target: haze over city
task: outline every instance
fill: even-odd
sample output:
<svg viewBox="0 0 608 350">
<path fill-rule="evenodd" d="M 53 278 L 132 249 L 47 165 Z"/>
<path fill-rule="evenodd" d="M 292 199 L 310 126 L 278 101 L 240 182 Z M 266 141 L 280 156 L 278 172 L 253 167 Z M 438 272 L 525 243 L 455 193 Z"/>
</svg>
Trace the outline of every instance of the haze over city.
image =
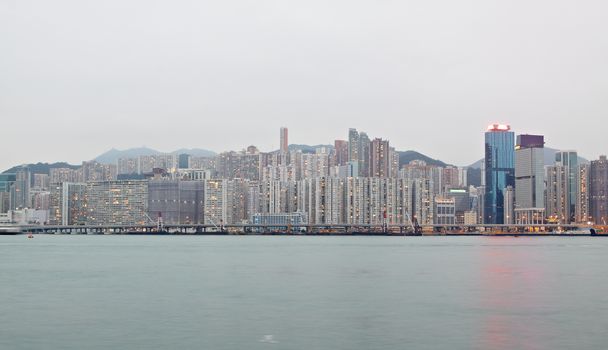
<svg viewBox="0 0 608 350">
<path fill-rule="evenodd" d="M 347 128 L 354 127 L 387 139 L 398 150 L 412 149 L 453 164 L 467 165 L 483 157 L 483 131 L 490 122 L 510 123 L 516 132 L 545 134 L 548 147 L 574 149 L 591 160 L 608 150 L 605 132 L 608 121 L 608 65 L 608 25 L 605 21 L 606 2 L 578 1 L 574 12 L 570 1 L 477 1 L 377 2 L 359 1 L 307 2 L 243 1 L 204 3 L 189 1 L 168 2 L 128 1 L 7 1 L 0 3 L 0 113 L 3 133 L 0 147 L 11 150 L 0 158 L 0 170 L 22 163 L 65 161 L 76 164 L 92 158 L 109 149 L 146 146 L 163 151 L 197 147 L 215 151 L 238 150 L 253 144 L 266 151 L 277 149 L 276 131 L 279 126 L 289 126 L 291 143 L 328 144 L 347 137 Z"/>
</svg>

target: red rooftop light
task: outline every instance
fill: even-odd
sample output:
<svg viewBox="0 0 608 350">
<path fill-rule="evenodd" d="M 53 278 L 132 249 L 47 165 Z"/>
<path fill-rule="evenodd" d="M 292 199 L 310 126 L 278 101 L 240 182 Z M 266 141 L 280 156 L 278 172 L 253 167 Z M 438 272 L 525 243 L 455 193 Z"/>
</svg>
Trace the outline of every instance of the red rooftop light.
<svg viewBox="0 0 608 350">
<path fill-rule="evenodd" d="M 502 124 L 492 124 L 488 126 L 488 131 L 510 131 L 510 125 Z"/>
</svg>

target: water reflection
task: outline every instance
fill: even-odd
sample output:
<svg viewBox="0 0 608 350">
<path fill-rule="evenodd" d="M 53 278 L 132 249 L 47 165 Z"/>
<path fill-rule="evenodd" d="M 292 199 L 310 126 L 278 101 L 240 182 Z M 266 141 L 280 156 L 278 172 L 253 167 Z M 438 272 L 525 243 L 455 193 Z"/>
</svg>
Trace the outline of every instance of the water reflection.
<svg viewBox="0 0 608 350">
<path fill-rule="evenodd" d="M 547 266 L 543 263 L 542 250 L 528 244 L 527 239 L 517 238 L 491 238 L 490 244 L 481 247 L 480 264 L 479 306 L 483 315 L 479 343 L 479 349 L 547 349 L 547 339 L 551 336 L 550 331 L 546 326 L 544 316 L 547 312 L 546 295 L 550 292 L 547 288 Z"/>
</svg>

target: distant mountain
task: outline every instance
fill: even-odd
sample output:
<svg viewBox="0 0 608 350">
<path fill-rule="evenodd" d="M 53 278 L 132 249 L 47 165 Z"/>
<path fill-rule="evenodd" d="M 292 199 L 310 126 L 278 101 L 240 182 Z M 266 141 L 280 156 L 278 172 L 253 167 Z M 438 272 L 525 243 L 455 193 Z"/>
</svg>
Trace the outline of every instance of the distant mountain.
<svg viewBox="0 0 608 350">
<path fill-rule="evenodd" d="M 426 162 L 428 165 L 433 166 L 445 167 L 445 166 L 449 165 L 440 160 L 434 159 L 427 156 L 416 151 L 410 150 L 404 152 L 399 151 L 399 161 L 400 167 L 409 163 L 414 160 L 420 160 Z"/>
<path fill-rule="evenodd" d="M 180 149 L 170 153 L 173 154 L 178 154 L 176 155 L 183 154 L 188 154 L 195 157 L 213 157 L 217 155 L 218 154 L 210 150 L 194 148 L 196 149 Z"/>
<path fill-rule="evenodd" d="M 112 149 L 100 155 L 93 160 L 103 164 L 114 164 L 121 158 L 136 158 L 140 156 L 160 155 L 165 153 L 146 147 L 142 147 L 138 148 L 133 148 L 122 150 Z M 170 154 L 180 154 L 185 153 L 193 156 L 208 157 L 216 156 L 215 152 L 203 149 L 180 149 L 172 152 L 167 152 Z"/>
<path fill-rule="evenodd" d="M 484 158 L 481 159 L 465 167 L 475 169 L 481 169 L 481 167 L 484 161 Z"/>
<path fill-rule="evenodd" d="M 133 158 L 141 156 L 157 155 L 162 153 L 149 148 L 143 147 L 138 148 L 133 148 L 125 150 L 118 150 L 114 148 L 100 155 L 93 159 L 93 160 L 103 164 L 115 164 L 119 158 Z"/>
<path fill-rule="evenodd" d="M 53 163 L 39 163 L 33 164 L 26 164 L 18 166 L 13 167 L 3 172 L 4 173 L 14 173 L 19 170 L 23 169 L 27 169 L 33 174 L 50 174 L 50 169 L 59 168 L 64 168 L 77 169 L 81 166 L 77 165 L 71 165 L 67 163 L 63 162 Z"/>
<path fill-rule="evenodd" d="M 547 147 L 545 147 L 544 150 L 544 164 L 546 165 L 550 165 L 554 163 L 555 161 L 555 155 L 559 150 Z M 483 158 L 467 167 L 472 168 L 480 169 L 483 162 Z M 588 163 L 589 161 L 583 157 L 582 158 L 579 154 L 578 160 L 579 158 L 579 163 Z"/>
</svg>

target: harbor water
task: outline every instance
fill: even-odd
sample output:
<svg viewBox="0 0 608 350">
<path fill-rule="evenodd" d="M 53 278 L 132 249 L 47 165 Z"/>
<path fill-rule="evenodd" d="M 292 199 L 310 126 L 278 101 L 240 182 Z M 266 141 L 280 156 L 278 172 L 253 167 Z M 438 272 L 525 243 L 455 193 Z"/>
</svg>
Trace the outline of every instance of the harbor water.
<svg viewBox="0 0 608 350">
<path fill-rule="evenodd" d="M 0 349 L 364 349 L 606 349 L 608 338 L 608 238 L 598 237 L 351 237 L 247 236 L 133 236 L 37 235 L 32 239 L 22 236 L 0 236 Z"/>
</svg>

